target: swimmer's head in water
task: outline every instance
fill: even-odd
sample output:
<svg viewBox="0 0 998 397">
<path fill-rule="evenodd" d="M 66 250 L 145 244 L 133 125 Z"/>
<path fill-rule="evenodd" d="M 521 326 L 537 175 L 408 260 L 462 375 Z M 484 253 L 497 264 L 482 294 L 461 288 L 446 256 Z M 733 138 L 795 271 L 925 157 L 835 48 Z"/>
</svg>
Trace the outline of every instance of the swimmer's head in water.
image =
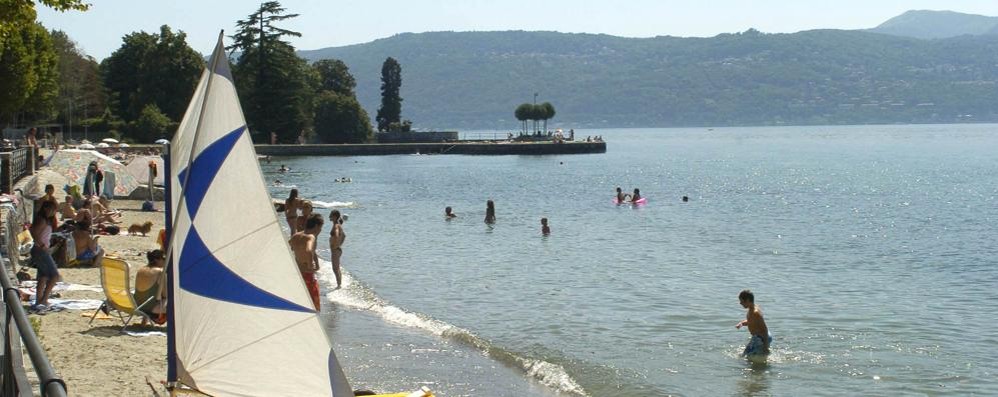
<svg viewBox="0 0 998 397">
<path fill-rule="evenodd" d="M 548 219 L 546 218 L 541 218 L 541 224 L 546 226 L 548 222 Z"/>
</svg>

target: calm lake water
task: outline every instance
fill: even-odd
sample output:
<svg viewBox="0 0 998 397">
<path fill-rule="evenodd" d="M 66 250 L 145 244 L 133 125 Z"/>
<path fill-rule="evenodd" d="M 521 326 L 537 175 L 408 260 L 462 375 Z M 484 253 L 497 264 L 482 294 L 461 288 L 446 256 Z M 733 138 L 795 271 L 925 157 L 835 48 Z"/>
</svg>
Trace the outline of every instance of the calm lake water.
<svg viewBox="0 0 998 397">
<path fill-rule="evenodd" d="M 324 311 L 340 358 L 354 387 L 396 392 L 426 384 L 443 396 L 671 395 L 998 395 L 998 227 L 998 125 L 890 126 L 579 130 L 575 136 L 602 135 L 609 142 L 606 154 L 551 156 L 416 156 L 281 158 L 263 166 L 268 179 L 296 185 L 306 198 L 348 206 L 343 262 L 349 277 L 346 288 L 326 291 Z M 752 289 L 774 336 L 773 353 L 766 364 L 752 363 L 738 356 L 749 335 L 733 327 L 745 314 L 736 296 L 744 288 Z M 649 204 L 636 208 L 611 204 L 615 187 L 640 188 Z M 482 223 L 488 198 L 496 201 L 498 223 L 491 227 Z M 553 233 L 545 238 L 540 232 L 540 218 L 548 217 Z M 443 215 L 446 205 L 459 215 L 448 222 Z M 274 197 L 287 197 L 287 187 L 273 187 Z M 294 171 L 277 175 L 281 162 Z M 352 177 L 352 183 L 334 183 L 339 177 Z"/>
</svg>

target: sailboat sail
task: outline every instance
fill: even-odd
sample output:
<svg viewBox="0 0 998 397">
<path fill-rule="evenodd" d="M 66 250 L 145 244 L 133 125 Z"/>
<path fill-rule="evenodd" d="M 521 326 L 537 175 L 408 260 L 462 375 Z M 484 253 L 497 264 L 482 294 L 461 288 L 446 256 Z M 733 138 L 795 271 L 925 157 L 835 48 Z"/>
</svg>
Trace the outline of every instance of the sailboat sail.
<svg viewBox="0 0 998 397">
<path fill-rule="evenodd" d="M 280 227 L 264 182 L 241 108 L 220 36 L 208 67 L 203 74 L 181 124 L 171 143 L 170 164 L 172 235 L 170 250 L 173 264 L 171 296 L 173 346 L 167 357 L 176 369 L 176 381 L 185 387 L 213 396 L 233 395 L 246 396 L 258 395 L 347 396 L 353 395 L 306 289 Z"/>
</svg>

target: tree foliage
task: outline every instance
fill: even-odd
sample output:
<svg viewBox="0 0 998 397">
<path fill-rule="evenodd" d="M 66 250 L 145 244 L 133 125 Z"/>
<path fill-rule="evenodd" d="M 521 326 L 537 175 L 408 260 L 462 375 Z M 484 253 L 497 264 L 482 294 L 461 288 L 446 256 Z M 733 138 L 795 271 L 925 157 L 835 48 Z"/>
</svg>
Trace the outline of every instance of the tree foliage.
<svg viewBox="0 0 998 397">
<path fill-rule="evenodd" d="M 186 43 L 186 34 L 181 31 L 174 33 L 168 25 L 163 25 L 158 35 L 144 32 L 135 32 L 125 36 L 121 47 L 101 62 L 100 67 L 103 82 L 110 95 L 114 113 L 127 122 L 136 120 L 149 104 L 153 104 L 172 120 L 180 120 L 203 69 L 203 58 Z"/>
<path fill-rule="evenodd" d="M 354 90 L 356 86 L 356 82 L 354 78 L 350 73 L 346 64 L 339 60 L 333 59 L 316 61 L 313 65 L 319 75 L 319 86 L 320 90 L 328 90 L 340 95 L 351 96 L 355 96 Z"/>
<path fill-rule="evenodd" d="M 35 1 L 29 0 L 0 0 L 0 52 L 4 49 L 6 41 L 10 36 L 34 23 L 36 19 Z M 59 11 L 65 11 L 72 10 L 85 11 L 89 8 L 89 4 L 85 3 L 81 0 L 41 0 L 36 2 Z"/>
<path fill-rule="evenodd" d="M 355 97 L 339 94 L 331 90 L 322 91 L 317 97 L 315 113 L 315 132 L 324 143 L 364 143 L 370 139 L 372 130 L 368 116 Z"/>
<path fill-rule="evenodd" d="M 376 118 L 378 131 L 388 131 L 391 123 L 400 123 L 401 115 L 401 107 L 402 99 L 400 95 L 400 89 L 402 81 L 400 64 L 393 57 L 388 57 L 384 62 L 382 66 L 381 105 L 378 110 Z"/>
<path fill-rule="evenodd" d="M 294 47 L 281 39 L 286 36 L 300 36 L 300 33 L 278 27 L 274 24 L 295 17 L 299 14 L 287 14 L 279 2 L 266 2 L 256 11 L 245 19 L 237 22 L 238 29 L 231 48 L 242 51 L 233 69 L 234 76 L 247 121 L 256 141 L 261 142 L 267 141 L 272 131 L 277 134 L 279 143 L 296 143 L 298 138 L 310 126 L 312 119 L 313 84 L 316 77 L 315 71 L 304 59 L 297 56 Z"/>
<path fill-rule="evenodd" d="M 106 105 L 104 91 L 100 78 L 99 65 L 92 57 L 86 55 L 78 48 L 76 43 L 63 31 L 51 31 L 55 51 L 58 56 L 59 84 L 59 96 L 56 102 L 58 114 L 57 120 L 67 126 L 81 125 L 83 120 L 99 116 L 104 112 Z"/>
<path fill-rule="evenodd" d="M 128 126 L 130 131 L 128 137 L 143 142 L 152 142 L 157 139 L 169 137 L 171 128 L 174 124 L 169 117 L 162 112 L 155 104 L 149 103 L 143 108 L 138 118 Z"/>
<path fill-rule="evenodd" d="M 21 115 L 28 119 L 45 120 L 52 117 L 55 109 L 55 100 L 58 94 L 58 72 L 57 57 L 48 31 L 38 23 L 32 23 L 23 26 L 8 36 L 0 54 L 0 112 L 4 118 L 12 118 Z"/>
</svg>

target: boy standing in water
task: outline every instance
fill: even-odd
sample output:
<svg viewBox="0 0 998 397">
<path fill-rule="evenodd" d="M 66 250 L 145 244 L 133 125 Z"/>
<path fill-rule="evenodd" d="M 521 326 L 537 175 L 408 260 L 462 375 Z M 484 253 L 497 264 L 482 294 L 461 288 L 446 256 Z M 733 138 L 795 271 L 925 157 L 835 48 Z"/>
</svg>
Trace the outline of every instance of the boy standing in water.
<svg viewBox="0 0 998 397">
<path fill-rule="evenodd" d="M 736 325 L 736 329 L 740 329 L 743 326 L 747 326 L 751 336 L 750 342 L 746 346 L 742 354 L 743 356 L 758 355 L 768 355 L 770 352 L 770 345 L 772 341 L 772 337 L 769 333 L 768 328 L 763 317 L 760 307 L 754 303 L 754 295 L 750 290 L 746 289 L 739 294 L 739 299 L 741 306 L 747 309 L 747 314 L 746 319 L 741 321 Z"/>
<path fill-rule="evenodd" d="M 318 259 L 315 251 L 316 247 L 316 240 L 315 235 L 320 232 L 324 222 L 320 215 L 314 214 L 306 220 L 303 230 L 297 232 L 290 238 L 289 243 L 300 272 L 305 282 L 306 287 L 317 312 L 320 308 L 319 293 L 319 289 L 315 274 L 318 269 Z"/>
<path fill-rule="evenodd" d="M 329 218 L 333 225 L 330 233 L 329 242 L 331 254 L 331 262 L 337 284 L 337 289 L 341 288 L 342 283 L 341 266 L 342 248 L 345 238 L 345 232 L 342 225 L 343 219 L 339 211 L 334 209 L 330 213 Z"/>
<path fill-rule="evenodd" d="M 550 234 L 551 233 L 547 218 L 542 218 L 541 220 L 542 230 L 542 234 L 546 236 Z"/>
</svg>

